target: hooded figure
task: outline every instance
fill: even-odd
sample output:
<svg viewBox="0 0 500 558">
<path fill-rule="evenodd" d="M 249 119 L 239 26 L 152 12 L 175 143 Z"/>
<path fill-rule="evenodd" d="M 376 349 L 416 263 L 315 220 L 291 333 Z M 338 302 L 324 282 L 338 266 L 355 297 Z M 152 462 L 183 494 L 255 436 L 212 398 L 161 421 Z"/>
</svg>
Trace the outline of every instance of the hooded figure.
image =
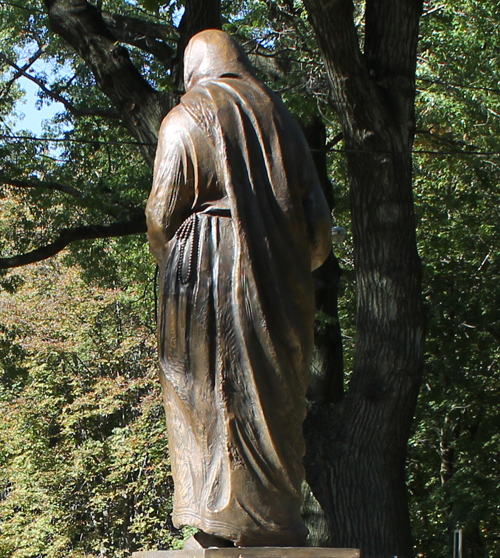
<svg viewBox="0 0 500 558">
<path fill-rule="evenodd" d="M 256 78 L 244 51 L 225 33 L 211 29 L 192 37 L 184 55 L 186 93 L 162 123 L 155 163 L 153 188 L 147 206 L 148 236 L 161 270 L 161 299 L 158 336 L 161 376 L 168 429 L 174 487 L 174 526 L 188 525 L 241 546 L 295 546 L 304 544 L 307 531 L 300 514 L 304 446 L 302 430 L 313 340 L 314 298 L 311 270 L 319 266 L 329 254 L 331 219 L 305 139 L 295 120 L 276 95 Z"/>
</svg>

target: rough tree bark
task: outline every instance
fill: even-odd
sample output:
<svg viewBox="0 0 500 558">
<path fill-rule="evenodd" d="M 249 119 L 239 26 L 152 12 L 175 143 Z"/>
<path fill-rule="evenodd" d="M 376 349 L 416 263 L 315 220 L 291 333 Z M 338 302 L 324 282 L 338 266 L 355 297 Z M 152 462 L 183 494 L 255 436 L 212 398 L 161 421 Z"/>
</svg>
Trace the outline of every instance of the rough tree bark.
<svg viewBox="0 0 500 558">
<path fill-rule="evenodd" d="M 304 0 L 322 52 L 344 134 L 349 176 L 357 290 L 357 327 L 354 369 L 347 394 L 339 404 L 313 406 L 305 427 L 308 443 L 306 462 L 308 481 L 325 514 L 329 544 L 336 546 L 361 547 L 363 556 L 372 558 L 411 557 L 412 549 L 405 479 L 406 447 L 420 383 L 423 358 L 424 316 L 421 298 L 421 267 L 416 246 L 412 192 L 411 157 L 415 125 L 414 110 L 416 54 L 422 0 L 366 0 L 365 53 L 361 53 L 353 17 L 352 0 Z"/>
</svg>

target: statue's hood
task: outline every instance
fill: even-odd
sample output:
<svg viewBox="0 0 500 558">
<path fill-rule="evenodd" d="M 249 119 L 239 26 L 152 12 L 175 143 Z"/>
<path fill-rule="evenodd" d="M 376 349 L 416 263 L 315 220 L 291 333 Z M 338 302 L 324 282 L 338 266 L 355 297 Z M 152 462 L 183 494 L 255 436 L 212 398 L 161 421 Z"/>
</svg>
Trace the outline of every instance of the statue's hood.
<svg viewBox="0 0 500 558">
<path fill-rule="evenodd" d="M 186 92 L 202 81 L 219 78 L 228 75 L 242 77 L 254 75 L 252 66 L 241 46 L 226 33 L 215 29 L 203 31 L 192 37 L 186 48 L 184 58 L 184 81 Z"/>
</svg>

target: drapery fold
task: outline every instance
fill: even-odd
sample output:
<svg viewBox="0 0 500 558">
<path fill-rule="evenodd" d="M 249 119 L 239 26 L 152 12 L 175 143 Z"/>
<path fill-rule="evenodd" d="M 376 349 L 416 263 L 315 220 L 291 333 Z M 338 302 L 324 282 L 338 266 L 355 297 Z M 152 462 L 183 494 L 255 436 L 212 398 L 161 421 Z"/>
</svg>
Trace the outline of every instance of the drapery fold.
<svg viewBox="0 0 500 558">
<path fill-rule="evenodd" d="M 161 265 L 161 304 L 158 335 L 161 371 L 175 488 L 173 521 L 177 525 L 191 525 L 241 545 L 303 545 L 307 531 L 300 517 L 303 445 L 302 433 L 309 364 L 313 342 L 314 301 L 311 268 L 326 257 L 329 247 L 330 217 L 303 134 L 283 104 L 270 90 L 253 77 L 236 44 L 227 41 L 212 76 L 197 49 L 188 48 L 185 62 L 192 86 L 163 122 L 155 167 L 155 179 L 147 209 L 150 243 Z M 226 55 L 231 72 L 220 78 Z M 197 80 L 197 69 L 189 69 L 190 62 L 204 69 Z M 213 40 L 205 54 L 211 55 Z"/>
</svg>

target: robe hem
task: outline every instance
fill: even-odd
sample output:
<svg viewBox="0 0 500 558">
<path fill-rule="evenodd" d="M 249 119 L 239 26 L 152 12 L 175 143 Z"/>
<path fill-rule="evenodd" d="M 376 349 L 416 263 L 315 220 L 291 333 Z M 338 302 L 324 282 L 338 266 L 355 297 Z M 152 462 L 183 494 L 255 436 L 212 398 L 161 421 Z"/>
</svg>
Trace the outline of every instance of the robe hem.
<svg viewBox="0 0 500 558">
<path fill-rule="evenodd" d="M 283 546 L 285 542 L 289 546 L 301 546 L 300 543 L 304 544 L 308 531 L 304 524 L 293 529 L 278 529 L 274 530 L 270 529 L 265 531 L 259 530 L 257 534 L 253 535 L 245 531 L 244 527 L 241 531 L 235 532 L 234 525 L 229 523 L 206 518 L 190 510 L 175 511 L 172 516 L 173 523 L 175 527 L 180 528 L 186 526 L 194 527 L 203 531 L 232 541 L 239 546 Z M 304 536 L 299 536 L 302 530 Z"/>
</svg>

